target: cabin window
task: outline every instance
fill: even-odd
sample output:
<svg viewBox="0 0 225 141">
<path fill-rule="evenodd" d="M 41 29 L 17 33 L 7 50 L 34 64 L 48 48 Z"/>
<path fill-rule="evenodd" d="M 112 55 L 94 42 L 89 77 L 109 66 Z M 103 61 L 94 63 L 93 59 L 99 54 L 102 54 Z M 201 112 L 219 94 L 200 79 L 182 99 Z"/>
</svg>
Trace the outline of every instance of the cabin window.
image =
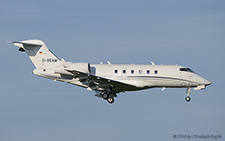
<svg viewBox="0 0 225 141">
<path fill-rule="evenodd" d="M 123 70 L 123 74 L 126 74 L 126 70 Z"/>
<path fill-rule="evenodd" d="M 155 70 L 155 74 L 158 74 L 158 72 L 159 71 Z"/>
<path fill-rule="evenodd" d="M 146 74 L 150 74 L 150 70 L 148 70 L 147 69 Z"/>
<path fill-rule="evenodd" d="M 118 70 L 114 70 L 114 73 L 117 74 L 118 72 Z"/>
<path fill-rule="evenodd" d="M 134 70 L 131 70 L 131 74 L 134 74 Z"/>
<path fill-rule="evenodd" d="M 142 74 L 142 70 L 137 71 L 140 73 L 138 74 Z"/>
</svg>

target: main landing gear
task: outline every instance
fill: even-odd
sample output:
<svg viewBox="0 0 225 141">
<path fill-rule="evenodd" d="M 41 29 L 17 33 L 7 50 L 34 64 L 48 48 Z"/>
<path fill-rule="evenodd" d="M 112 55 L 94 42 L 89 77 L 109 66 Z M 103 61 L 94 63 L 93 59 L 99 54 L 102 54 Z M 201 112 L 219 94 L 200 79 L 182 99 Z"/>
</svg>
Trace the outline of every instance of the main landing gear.
<svg viewBox="0 0 225 141">
<path fill-rule="evenodd" d="M 102 97 L 103 99 L 108 101 L 108 103 L 112 104 L 114 101 L 113 94 L 110 94 L 105 92 L 105 93 L 102 94 Z"/>
<path fill-rule="evenodd" d="M 190 96 L 191 89 L 188 87 L 186 91 L 187 95 L 185 99 L 188 103 L 191 99 Z"/>
</svg>

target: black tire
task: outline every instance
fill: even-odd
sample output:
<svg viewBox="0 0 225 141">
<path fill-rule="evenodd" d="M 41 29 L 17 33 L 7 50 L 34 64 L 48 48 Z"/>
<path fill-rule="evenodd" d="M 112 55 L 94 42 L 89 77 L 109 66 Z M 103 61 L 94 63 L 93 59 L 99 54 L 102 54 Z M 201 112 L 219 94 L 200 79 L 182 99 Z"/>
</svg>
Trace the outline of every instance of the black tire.
<svg viewBox="0 0 225 141">
<path fill-rule="evenodd" d="M 191 99 L 188 95 L 185 99 L 188 103 Z"/>
<path fill-rule="evenodd" d="M 114 98 L 112 97 L 110 97 L 107 99 L 108 103 L 112 104 L 114 102 Z"/>
<path fill-rule="evenodd" d="M 109 98 L 108 94 L 104 93 L 103 95 L 102 93 L 102 98 L 106 100 Z"/>
</svg>

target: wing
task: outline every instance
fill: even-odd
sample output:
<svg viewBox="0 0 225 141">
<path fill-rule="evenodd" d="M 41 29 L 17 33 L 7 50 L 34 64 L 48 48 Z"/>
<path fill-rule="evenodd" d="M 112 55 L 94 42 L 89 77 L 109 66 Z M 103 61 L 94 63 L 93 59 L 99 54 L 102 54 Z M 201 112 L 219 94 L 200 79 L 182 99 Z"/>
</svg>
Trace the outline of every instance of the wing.
<svg viewBox="0 0 225 141">
<path fill-rule="evenodd" d="M 138 88 L 133 85 L 127 84 L 123 82 L 119 82 L 119 81 L 106 78 L 97 76 L 87 73 L 82 72 L 80 71 L 68 69 L 65 69 L 65 71 L 57 72 L 56 73 L 64 75 L 72 75 L 73 77 L 78 79 L 84 86 L 85 87 L 89 90 L 102 91 L 113 91 L 114 93 L 118 93 L 124 91 L 135 89 L 137 89 Z"/>
</svg>

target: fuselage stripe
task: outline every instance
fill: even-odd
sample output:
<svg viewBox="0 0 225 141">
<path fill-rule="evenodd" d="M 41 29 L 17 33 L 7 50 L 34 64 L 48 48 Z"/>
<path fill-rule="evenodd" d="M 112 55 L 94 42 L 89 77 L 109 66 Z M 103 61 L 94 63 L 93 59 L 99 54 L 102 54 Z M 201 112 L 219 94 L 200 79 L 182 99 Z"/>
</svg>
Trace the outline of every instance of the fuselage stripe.
<svg viewBox="0 0 225 141">
<path fill-rule="evenodd" d="M 183 81 L 191 82 L 192 83 L 196 83 L 196 82 L 188 80 L 176 78 L 170 77 L 166 77 L 152 76 L 126 76 L 129 77 L 140 77 L 147 78 L 145 77 L 151 78 L 155 78 L 168 79 L 176 80 Z"/>
</svg>

